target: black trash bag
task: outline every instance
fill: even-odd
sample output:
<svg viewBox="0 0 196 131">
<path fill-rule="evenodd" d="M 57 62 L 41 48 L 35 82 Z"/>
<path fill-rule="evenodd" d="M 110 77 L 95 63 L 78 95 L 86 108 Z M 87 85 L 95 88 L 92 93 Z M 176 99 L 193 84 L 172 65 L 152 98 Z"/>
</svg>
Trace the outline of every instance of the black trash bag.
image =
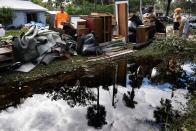
<svg viewBox="0 0 196 131">
<path fill-rule="evenodd" d="M 139 16 L 138 16 L 134 14 L 131 18 L 129 18 L 128 26 L 129 32 L 129 37 L 128 35 L 129 41 L 130 42 L 131 42 L 135 43 L 136 41 L 136 32 L 137 28 L 139 25 L 143 25 L 142 21 L 140 20 Z"/>
<path fill-rule="evenodd" d="M 140 17 L 134 14 L 131 18 L 128 19 L 133 22 L 138 26 L 141 25 L 143 25 L 143 24 L 140 18 L 138 18 Z"/>
<path fill-rule="evenodd" d="M 134 32 L 135 34 L 137 27 L 136 23 L 129 20 L 128 22 L 128 26 L 129 32 Z"/>
<path fill-rule="evenodd" d="M 166 33 L 166 27 L 160 20 L 156 19 L 155 23 L 156 27 L 156 32 L 161 33 Z"/>
<path fill-rule="evenodd" d="M 72 36 L 66 34 L 62 34 L 61 36 L 62 40 L 64 40 L 66 44 L 65 50 L 71 52 L 69 53 L 73 53 L 73 55 L 76 51 L 77 53 L 78 44 L 74 39 Z"/>
<path fill-rule="evenodd" d="M 140 20 L 139 16 L 138 16 L 134 14 L 130 19 L 129 17 L 129 23 L 128 27 L 130 32 L 134 32 L 135 33 L 137 28 L 139 25 L 143 25 L 142 21 Z"/>
<path fill-rule="evenodd" d="M 63 29 L 65 32 L 65 34 L 67 34 L 71 36 L 75 41 L 76 39 L 76 29 L 74 29 L 74 27 L 70 24 L 65 24 L 64 26 L 63 24 Z"/>
<path fill-rule="evenodd" d="M 146 13 L 153 13 L 154 7 L 152 6 L 148 6 L 150 7 L 146 7 L 144 11 L 144 15 Z"/>
<path fill-rule="evenodd" d="M 101 49 L 96 42 L 95 38 L 95 34 L 93 33 L 89 33 L 89 34 L 82 36 L 79 41 L 78 48 L 78 53 L 84 55 L 98 55 L 102 53 Z"/>
</svg>

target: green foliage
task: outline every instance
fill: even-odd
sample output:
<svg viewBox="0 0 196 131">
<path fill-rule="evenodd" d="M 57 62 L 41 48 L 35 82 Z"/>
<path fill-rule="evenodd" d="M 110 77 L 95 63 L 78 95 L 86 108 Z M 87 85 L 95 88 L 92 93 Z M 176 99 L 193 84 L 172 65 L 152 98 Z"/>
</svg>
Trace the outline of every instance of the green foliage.
<svg viewBox="0 0 196 131">
<path fill-rule="evenodd" d="M 174 2 L 173 2 L 171 6 L 173 12 L 174 9 L 179 7 L 183 9 L 184 13 L 191 13 L 195 14 L 196 12 L 196 7 L 195 9 L 196 5 L 196 2 L 190 1 L 178 0 L 180 1 Z"/>
<path fill-rule="evenodd" d="M 140 0 L 129 0 L 129 10 L 132 12 L 136 12 L 140 10 Z M 142 1 L 143 3 L 142 4 L 143 6 L 154 5 L 156 1 L 154 0 L 144 0 Z"/>
<path fill-rule="evenodd" d="M 112 5 L 103 5 L 105 6 L 101 5 L 97 5 L 96 10 L 96 12 L 103 13 L 107 13 L 105 12 L 110 13 L 112 13 L 113 15 L 114 10 L 114 6 Z"/>
<path fill-rule="evenodd" d="M 96 6 L 92 3 L 85 1 L 84 1 L 82 5 L 78 6 L 77 6 L 74 4 L 69 4 L 65 6 L 65 11 L 69 13 L 71 15 L 88 15 L 92 12 L 104 13 L 108 12 L 106 13 L 113 13 L 114 7 L 113 5 L 103 5 L 97 4 Z"/>
<path fill-rule="evenodd" d="M 5 38 L 7 36 L 11 36 L 9 35 L 14 36 L 18 36 L 19 37 L 22 32 L 27 32 L 29 30 L 26 28 L 23 28 L 19 29 L 11 29 L 6 31 Z"/>
<path fill-rule="evenodd" d="M 8 38 L 6 37 L 11 36 L 15 36 L 19 37 L 21 33 L 25 32 L 23 33 L 25 33 L 29 30 L 26 28 L 23 28 L 19 29 L 12 29 L 6 30 L 5 35 L 4 37 L 0 37 L 0 41 L 3 40 L 7 40 Z"/>
<path fill-rule="evenodd" d="M 82 5 L 78 7 L 80 10 L 80 14 L 84 15 L 88 15 L 93 11 L 94 11 L 95 8 L 93 7 L 95 7 L 94 4 L 86 1 L 84 1 Z"/>
<path fill-rule="evenodd" d="M 179 38 L 172 37 L 174 38 L 167 38 L 164 40 L 155 40 L 152 46 L 153 46 L 154 49 L 165 51 L 172 53 L 177 53 L 184 50 L 185 49 L 188 42 L 187 41 L 187 40 Z"/>
<path fill-rule="evenodd" d="M 32 0 L 30 1 L 36 4 L 41 4 L 42 2 L 42 0 Z"/>
<path fill-rule="evenodd" d="M 57 6 L 61 6 L 63 1 L 65 0 L 55 0 L 56 7 Z"/>
<path fill-rule="evenodd" d="M 154 116 L 156 120 L 157 123 L 161 124 L 162 131 L 163 130 L 167 130 L 171 125 L 169 124 L 173 123 L 173 122 L 175 119 L 180 117 L 180 115 L 178 114 L 180 114 L 177 110 L 173 110 L 172 103 L 171 105 L 171 100 L 167 99 L 165 99 L 165 102 L 162 98 L 160 102 L 161 106 L 160 107 L 156 107 L 156 110 L 154 112 Z"/>
<path fill-rule="evenodd" d="M 13 14 L 13 10 L 11 8 L 7 8 L 3 7 L 4 8 L 0 8 L 0 23 L 1 23 L 6 26 L 7 25 L 11 23 L 12 21 Z"/>
<path fill-rule="evenodd" d="M 180 117 L 174 121 L 171 125 L 170 130 L 173 131 L 195 131 L 196 127 L 196 92 L 194 92 L 194 93 L 190 95 L 190 98 L 187 104 L 187 107 L 185 109 L 186 113 L 185 113 Z M 195 88 L 195 85 L 193 85 L 193 88 Z"/>
<path fill-rule="evenodd" d="M 80 12 L 82 10 L 73 4 L 69 4 L 65 7 L 65 11 L 69 14 L 71 15 L 75 14 L 79 14 Z"/>
</svg>

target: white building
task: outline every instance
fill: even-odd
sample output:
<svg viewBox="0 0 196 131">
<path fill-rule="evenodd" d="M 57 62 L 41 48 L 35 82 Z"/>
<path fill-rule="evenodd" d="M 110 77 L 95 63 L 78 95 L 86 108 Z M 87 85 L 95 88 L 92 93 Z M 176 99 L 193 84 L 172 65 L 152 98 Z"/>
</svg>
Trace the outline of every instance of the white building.
<svg viewBox="0 0 196 131">
<path fill-rule="evenodd" d="M 46 23 L 46 19 L 45 14 L 47 10 L 46 8 L 42 7 L 39 5 L 35 4 L 30 1 L 20 0 L 0 0 L 0 8 L 5 7 L 13 8 L 14 12 L 12 23 L 11 25 L 17 27 L 23 25 L 32 21 L 39 22 L 44 24 Z"/>
</svg>

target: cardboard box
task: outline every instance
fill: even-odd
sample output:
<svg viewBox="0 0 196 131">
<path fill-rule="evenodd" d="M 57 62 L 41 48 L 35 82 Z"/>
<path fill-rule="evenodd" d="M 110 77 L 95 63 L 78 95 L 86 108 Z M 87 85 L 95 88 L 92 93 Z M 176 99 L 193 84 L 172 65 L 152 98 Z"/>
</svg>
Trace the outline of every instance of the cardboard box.
<svg viewBox="0 0 196 131">
<path fill-rule="evenodd" d="M 84 28 L 82 29 L 86 28 L 86 21 L 78 21 L 77 24 L 77 28 Z"/>
<path fill-rule="evenodd" d="M 78 28 L 77 31 L 77 35 L 79 36 L 84 35 L 89 33 L 89 29 L 87 28 Z"/>
<path fill-rule="evenodd" d="M 79 17 L 71 17 L 71 23 L 72 25 L 75 29 L 80 28 L 86 28 L 86 20 L 82 19 Z"/>
</svg>

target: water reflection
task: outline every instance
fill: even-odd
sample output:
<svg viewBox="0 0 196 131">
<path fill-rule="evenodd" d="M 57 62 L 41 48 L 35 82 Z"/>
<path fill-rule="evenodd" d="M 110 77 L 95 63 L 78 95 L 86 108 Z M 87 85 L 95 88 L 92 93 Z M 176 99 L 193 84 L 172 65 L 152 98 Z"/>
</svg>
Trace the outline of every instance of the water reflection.
<svg viewBox="0 0 196 131">
<path fill-rule="evenodd" d="M 165 101 L 162 99 L 161 98 L 160 105 L 161 103 L 160 107 L 156 107 L 155 111 L 154 112 L 154 116 L 156 120 L 156 122 L 161 124 L 161 125 L 162 130 L 167 130 L 169 128 L 170 124 L 171 123 L 180 116 L 180 114 L 178 110 L 173 110 L 173 107 L 171 103 L 171 100 L 167 99 L 165 99 Z"/>
<path fill-rule="evenodd" d="M 103 125 L 107 124 L 106 119 L 106 111 L 104 106 L 99 104 L 99 96 L 100 98 L 99 93 L 100 95 L 99 91 L 99 87 L 97 87 L 97 102 L 96 106 L 95 104 L 89 107 L 88 106 L 87 113 L 86 117 L 88 121 L 88 125 L 91 126 L 95 127 L 96 128 L 102 128 Z"/>
<path fill-rule="evenodd" d="M 70 87 L 66 85 L 62 86 L 62 87 L 54 89 L 55 90 L 48 95 L 51 96 L 52 100 L 57 100 L 62 99 L 66 101 L 69 106 L 73 107 L 77 105 L 78 106 L 88 106 L 86 105 L 92 104 L 92 102 L 96 100 L 95 95 L 90 89 L 84 86 L 82 86 L 80 85 L 80 81 L 77 81 L 75 86 Z"/>
<path fill-rule="evenodd" d="M 187 66 L 181 65 L 182 68 L 178 67 L 178 71 L 171 70 L 168 63 L 164 63 L 160 60 L 156 60 L 152 59 L 148 60 L 125 60 L 117 62 L 120 64 L 108 65 L 97 65 L 91 68 L 81 68 L 66 74 L 62 74 L 49 78 L 28 83 L 19 87 L 1 88 L 0 93 L 0 109 L 2 110 L 0 114 L 0 129 L 7 130 L 19 130 L 19 129 L 31 131 L 32 130 L 57 130 L 61 131 L 68 130 L 79 130 L 83 131 L 90 130 L 90 131 L 99 129 L 116 131 L 121 130 L 134 130 L 136 131 L 151 130 L 155 131 L 160 129 L 160 125 L 155 123 L 165 123 L 165 114 L 169 113 L 174 120 L 173 110 L 179 110 L 187 101 L 185 98 L 188 91 L 185 89 L 194 90 L 195 78 L 195 72 L 196 66 L 192 66 L 187 70 Z M 164 112 L 166 109 L 167 113 Z"/>
<path fill-rule="evenodd" d="M 129 90 L 126 95 L 124 92 L 123 99 L 124 101 L 126 106 L 131 108 L 135 108 L 135 106 L 137 103 L 138 102 L 134 101 L 135 93 L 134 88 L 132 88 L 131 94 Z"/>
<path fill-rule="evenodd" d="M 88 125 L 91 126 L 95 127 L 96 128 L 102 128 L 103 125 L 107 124 L 106 119 L 106 111 L 104 106 L 102 105 L 93 105 L 89 107 L 88 106 L 87 112 L 87 116 L 86 116 L 88 121 Z"/>
</svg>

